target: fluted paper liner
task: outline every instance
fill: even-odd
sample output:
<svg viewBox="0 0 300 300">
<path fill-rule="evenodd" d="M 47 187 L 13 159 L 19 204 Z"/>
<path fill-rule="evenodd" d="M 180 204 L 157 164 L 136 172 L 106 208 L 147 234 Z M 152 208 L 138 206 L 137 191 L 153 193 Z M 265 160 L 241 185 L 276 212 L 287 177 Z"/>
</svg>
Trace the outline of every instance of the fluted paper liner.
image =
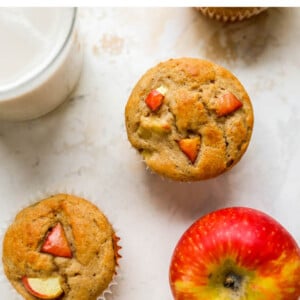
<svg viewBox="0 0 300 300">
<path fill-rule="evenodd" d="M 241 11 L 237 10 L 236 14 L 226 14 L 226 13 L 225 9 L 224 11 L 218 10 L 221 8 L 207 7 L 197 7 L 195 8 L 199 11 L 204 15 L 212 19 L 215 19 L 219 21 L 226 22 L 233 22 L 242 21 L 258 14 L 267 9 L 266 7 L 257 7 L 241 8 L 242 10 Z"/>
<path fill-rule="evenodd" d="M 40 191 L 33 195 L 29 196 L 25 204 L 21 205 L 13 211 L 12 210 L 4 221 L 4 225 L 0 227 L 0 238 L 1 246 L 0 250 L 1 258 L 2 260 L 3 244 L 3 240 L 6 232 L 8 228 L 14 221 L 16 214 L 25 208 L 44 199 L 48 198 L 53 195 L 62 194 L 74 195 L 87 200 L 95 205 L 99 207 L 97 203 L 90 199 L 94 199 L 92 197 L 88 196 L 84 193 L 76 191 L 75 189 L 71 189 L 63 187 L 63 188 L 48 189 L 44 191 Z M 113 228 L 114 232 L 113 239 L 116 263 L 115 272 L 111 281 L 106 289 L 97 298 L 97 300 L 106 300 L 107 295 L 111 295 L 113 292 L 113 288 L 118 284 L 118 280 L 120 276 L 120 260 L 121 256 L 120 252 L 122 248 L 119 243 L 120 238 L 116 232 L 115 228 Z M 7 278 L 4 271 L 3 264 L 1 264 L 0 277 L 0 290 L 9 291 L 9 300 L 20 300 L 24 299 L 16 290 Z M 101 209 L 102 213 L 104 211 Z"/>
</svg>

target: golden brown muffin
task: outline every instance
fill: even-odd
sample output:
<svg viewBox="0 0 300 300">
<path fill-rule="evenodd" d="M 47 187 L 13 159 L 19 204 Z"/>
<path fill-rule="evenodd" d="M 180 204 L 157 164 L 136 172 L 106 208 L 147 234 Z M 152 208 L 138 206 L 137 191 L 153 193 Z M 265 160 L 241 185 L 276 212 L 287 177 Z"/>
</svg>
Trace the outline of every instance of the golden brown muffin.
<svg viewBox="0 0 300 300">
<path fill-rule="evenodd" d="M 30 289 L 34 283 L 29 288 L 27 278 L 41 279 L 58 278 L 62 291 L 60 295 L 54 296 L 50 287 L 50 292 L 43 287 L 46 296 L 51 297 L 46 299 L 62 299 L 95 300 L 109 285 L 115 273 L 119 249 L 113 229 L 107 219 L 97 207 L 88 201 L 78 197 L 64 194 L 59 194 L 43 200 L 22 210 L 17 215 L 14 221 L 9 227 L 5 235 L 3 245 L 3 263 L 6 276 L 19 293 L 26 299 L 30 300 L 42 298 L 43 292 L 39 298 Z M 55 237 L 52 233 L 52 246 L 51 242 L 51 233 L 59 225 L 63 233 L 61 247 L 55 245 Z"/>
<path fill-rule="evenodd" d="M 197 7 L 196 9 L 200 11 L 201 13 L 210 18 L 225 22 L 232 22 L 241 21 L 249 18 L 256 15 L 267 9 L 264 7 Z"/>
<path fill-rule="evenodd" d="M 159 64 L 146 72 L 135 86 L 128 100 L 125 111 L 126 125 L 128 138 L 132 145 L 140 152 L 148 166 L 154 171 L 164 176 L 181 181 L 192 181 L 210 178 L 218 175 L 229 169 L 238 162 L 246 150 L 251 136 L 253 124 L 253 113 L 250 100 L 244 88 L 235 76 L 222 67 L 208 61 L 192 58 L 179 58 L 166 61 Z"/>
</svg>

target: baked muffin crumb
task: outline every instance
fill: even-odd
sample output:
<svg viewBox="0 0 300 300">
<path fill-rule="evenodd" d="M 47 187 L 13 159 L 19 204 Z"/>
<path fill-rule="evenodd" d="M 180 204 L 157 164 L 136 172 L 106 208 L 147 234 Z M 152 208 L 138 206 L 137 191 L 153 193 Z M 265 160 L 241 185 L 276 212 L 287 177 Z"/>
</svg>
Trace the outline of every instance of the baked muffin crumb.
<svg viewBox="0 0 300 300">
<path fill-rule="evenodd" d="M 140 152 L 149 168 L 162 175 L 175 180 L 188 181 L 207 179 L 218 175 L 229 169 L 238 162 L 246 150 L 252 133 L 253 123 L 253 115 L 252 106 L 248 94 L 235 76 L 222 67 L 208 61 L 192 58 L 179 58 L 166 61 L 161 63 L 147 71 L 138 82 L 134 88 L 128 100 L 125 111 L 125 119 L 128 138 L 133 147 Z M 149 106 L 150 97 L 159 99 L 159 104 L 153 110 L 152 101 Z"/>
<path fill-rule="evenodd" d="M 101 211 L 92 203 L 84 199 L 75 196 L 64 194 L 58 194 L 27 207 L 17 214 L 14 221 L 9 227 L 5 235 L 3 245 L 3 263 L 5 274 L 17 291 L 26 299 L 40 299 L 30 292 L 24 283 L 24 278 L 36 278 L 40 279 L 59 278 L 63 293 L 58 299 L 71 299 L 94 300 L 98 298 L 109 285 L 116 271 L 117 261 L 119 257 L 118 250 L 119 250 L 118 241 L 111 225 Z M 53 228 L 57 227 L 60 223 L 73 255 L 60 256 L 59 252 L 51 252 L 51 246 L 47 248 L 49 252 L 41 251 L 41 247 L 45 244 L 45 240 Z"/>
</svg>

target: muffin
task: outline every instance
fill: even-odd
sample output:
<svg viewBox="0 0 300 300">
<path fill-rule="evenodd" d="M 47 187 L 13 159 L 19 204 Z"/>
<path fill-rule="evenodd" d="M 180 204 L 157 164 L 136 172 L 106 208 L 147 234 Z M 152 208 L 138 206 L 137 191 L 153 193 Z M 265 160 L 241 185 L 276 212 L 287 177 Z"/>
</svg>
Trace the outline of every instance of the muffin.
<svg viewBox="0 0 300 300">
<path fill-rule="evenodd" d="M 38 202 L 20 211 L 5 233 L 3 244 L 3 263 L 5 274 L 18 293 L 28 300 L 39 299 L 70 299 L 93 300 L 98 299 L 109 286 L 112 281 L 116 271 L 119 247 L 117 243 L 118 240 L 111 225 L 103 214 L 96 206 L 84 199 L 65 194 L 59 194 Z"/>
<path fill-rule="evenodd" d="M 251 103 L 247 93 L 237 78 L 226 69 L 211 62 L 194 58 L 179 58 L 169 60 L 161 63 L 147 71 L 137 83 L 128 100 L 125 110 L 125 120 L 128 138 L 133 147 L 141 154 L 148 167 L 159 174 L 172 179 L 182 181 L 193 181 L 206 179 L 214 177 L 230 169 L 239 161 L 246 150 L 252 133 L 253 123 L 253 112 Z"/>
<path fill-rule="evenodd" d="M 249 18 L 256 15 L 267 9 L 264 7 L 197 7 L 196 9 L 200 11 L 201 13 L 210 18 L 225 22 L 232 22 L 241 21 Z"/>
</svg>

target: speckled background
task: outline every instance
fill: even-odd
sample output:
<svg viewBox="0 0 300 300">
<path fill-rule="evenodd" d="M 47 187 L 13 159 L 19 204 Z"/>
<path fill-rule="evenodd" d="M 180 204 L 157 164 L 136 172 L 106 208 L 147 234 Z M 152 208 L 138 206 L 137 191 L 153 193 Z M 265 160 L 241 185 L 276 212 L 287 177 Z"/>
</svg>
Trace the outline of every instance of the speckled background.
<svg viewBox="0 0 300 300">
<path fill-rule="evenodd" d="M 114 225 L 122 239 L 123 255 L 119 283 L 110 299 L 135 300 L 172 299 L 168 282 L 168 270 L 172 251 L 180 236 L 190 224 L 205 213 L 225 206 L 240 205 L 254 207 L 272 215 L 290 231 L 298 243 L 300 243 L 300 187 L 299 182 L 300 150 L 300 110 L 299 91 L 300 57 L 300 8 L 271 8 L 257 17 L 244 22 L 226 25 L 207 19 L 191 8 L 81 8 L 79 12 L 81 32 L 84 38 L 84 67 L 79 85 L 70 100 L 51 113 L 37 120 L 18 123 L 0 122 L 0 186 L 1 196 L 0 225 L 3 231 L 9 219 L 39 191 L 47 189 L 56 191 L 65 188 L 87 195 L 103 210 Z M 131 148 L 126 136 L 124 121 L 124 108 L 131 89 L 139 78 L 149 67 L 169 58 L 191 56 L 209 59 L 230 69 L 240 80 L 248 91 L 254 105 L 255 123 L 251 144 L 241 162 L 229 172 L 217 178 L 197 183 L 181 183 L 165 180 L 147 171 L 138 154 Z M 1 299 L 15 299 L 2 274 L 0 284 Z"/>
</svg>

